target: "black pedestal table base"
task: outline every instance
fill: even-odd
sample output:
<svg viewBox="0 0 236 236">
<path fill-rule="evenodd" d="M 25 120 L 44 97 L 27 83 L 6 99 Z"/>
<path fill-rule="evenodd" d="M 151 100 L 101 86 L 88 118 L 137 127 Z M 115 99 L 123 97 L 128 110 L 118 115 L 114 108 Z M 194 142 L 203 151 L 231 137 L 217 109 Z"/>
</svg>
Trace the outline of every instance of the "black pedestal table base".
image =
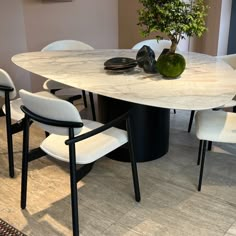
<svg viewBox="0 0 236 236">
<path fill-rule="evenodd" d="M 99 121 L 103 123 L 110 121 L 129 110 L 132 110 L 131 117 L 131 126 L 132 134 L 134 138 L 134 149 L 135 155 L 137 162 L 141 162 L 150 161 L 161 157 L 168 152 L 169 142 L 169 132 L 170 114 L 170 110 L 168 109 L 154 107 L 138 104 L 132 103 L 98 95 L 99 115 Z M 114 151 L 108 155 L 109 158 L 114 159 L 120 161 L 129 161 L 129 154 L 125 144 L 124 146 Z M 125 129 L 125 123 L 118 127 L 124 129 Z"/>
</svg>

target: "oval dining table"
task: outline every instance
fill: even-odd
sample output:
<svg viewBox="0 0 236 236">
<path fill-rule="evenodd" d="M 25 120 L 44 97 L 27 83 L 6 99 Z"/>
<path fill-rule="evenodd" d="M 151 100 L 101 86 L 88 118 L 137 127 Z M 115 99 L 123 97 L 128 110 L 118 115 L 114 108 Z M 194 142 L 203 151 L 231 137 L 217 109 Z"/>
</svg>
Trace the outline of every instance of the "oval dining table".
<svg viewBox="0 0 236 236">
<path fill-rule="evenodd" d="M 235 96 L 236 88 L 236 75 L 234 70 L 227 64 L 221 60 L 211 56 L 192 52 L 180 53 L 186 58 L 186 68 L 182 75 L 175 79 L 164 78 L 159 74 L 150 74 L 146 73 L 140 68 L 136 67 L 132 70 L 120 73 L 104 70 L 104 62 L 112 58 L 121 57 L 136 58 L 137 50 L 113 49 L 102 50 L 74 51 L 28 52 L 13 56 L 12 61 L 20 67 L 28 71 L 52 80 L 97 94 L 98 98 L 99 117 L 100 121 L 105 122 L 110 120 L 127 110 L 131 110 L 132 130 L 132 134 L 134 138 L 134 149 L 137 161 L 141 162 L 153 160 L 162 156 L 168 152 L 169 142 L 169 119 L 170 109 L 195 110 L 201 110 L 210 109 L 222 106 L 231 100 Z M 130 160 L 126 154 L 126 149 L 123 149 L 113 158 L 124 161 Z M 155 52 L 157 58 L 161 52 Z"/>
</svg>

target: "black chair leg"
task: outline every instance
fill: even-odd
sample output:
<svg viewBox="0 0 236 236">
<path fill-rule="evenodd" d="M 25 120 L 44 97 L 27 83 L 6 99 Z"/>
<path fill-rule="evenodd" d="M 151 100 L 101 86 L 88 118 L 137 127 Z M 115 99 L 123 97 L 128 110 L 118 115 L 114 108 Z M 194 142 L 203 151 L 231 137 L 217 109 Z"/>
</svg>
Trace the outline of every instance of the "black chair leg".
<svg viewBox="0 0 236 236">
<path fill-rule="evenodd" d="M 132 135 L 130 131 L 130 119 L 128 118 L 127 122 L 128 140 L 129 149 L 130 155 L 131 164 L 133 180 L 135 196 L 135 200 L 138 202 L 140 202 L 141 198 L 140 193 L 139 182 L 138 177 L 137 164 L 135 158 L 133 146 L 133 140 Z"/>
<path fill-rule="evenodd" d="M 201 191 L 202 181 L 203 173 L 204 169 L 205 157 L 206 151 L 206 147 L 207 141 L 204 140 L 203 143 L 201 162 L 200 171 L 199 180 L 198 187 L 198 191 Z"/>
<path fill-rule="evenodd" d="M 14 165 L 13 148 L 12 132 L 11 127 L 11 117 L 10 102 L 9 93 L 5 93 L 5 98 L 6 116 L 6 122 L 7 140 L 8 154 L 9 170 L 9 174 L 12 179 L 14 176 Z"/>
<path fill-rule="evenodd" d="M 90 104 L 91 104 L 92 116 L 93 121 L 97 121 L 96 120 L 95 105 L 94 104 L 93 93 L 91 92 L 89 92 Z"/>
<path fill-rule="evenodd" d="M 197 165 L 201 164 L 200 163 L 202 152 L 202 141 L 201 139 L 199 143 L 199 147 L 198 156 Z"/>
<path fill-rule="evenodd" d="M 188 132 L 191 132 L 191 129 L 192 125 L 195 112 L 193 109 L 191 112 L 189 123 L 188 130 Z"/>
<path fill-rule="evenodd" d="M 27 183 L 28 165 L 29 145 L 29 121 L 27 117 L 26 116 L 24 121 L 23 136 L 23 150 L 22 167 L 21 185 L 21 208 L 24 209 L 26 208 L 27 192 Z"/>
<path fill-rule="evenodd" d="M 77 189 L 76 172 L 76 166 L 73 167 L 70 163 L 70 173 L 71 191 L 71 198 L 72 216 L 72 220 L 73 232 L 73 236 L 78 236 L 79 234 L 79 223 L 78 206 L 78 198 Z"/>
<path fill-rule="evenodd" d="M 70 176 L 71 194 L 71 199 L 72 217 L 73 235 L 74 236 L 79 236 L 79 221 L 78 206 L 78 202 L 77 183 L 76 169 L 75 150 L 75 144 L 70 144 L 69 146 L 70 160 L 70 164 L 69 162 L 70 168 Z M 69 129 L 69 136 L 71 139 L 74 135 L 73 128 Z"/>
<path fill-rule="evenodd" d="M 176 109 L 174 109 L 174 114 L 176 114 Z"/>
<path fill-rule="evenodd" d="M 208 144 L 208 151 L 211 151 L 212 149 L 212 141 L 209 141 Z"/>
<path fill-rule="evenodd" d="M 85 108 L 87 108 L 87 101 L 86 94 L 85 90 L 82 90 L 82 95 Z"/>
</svg>

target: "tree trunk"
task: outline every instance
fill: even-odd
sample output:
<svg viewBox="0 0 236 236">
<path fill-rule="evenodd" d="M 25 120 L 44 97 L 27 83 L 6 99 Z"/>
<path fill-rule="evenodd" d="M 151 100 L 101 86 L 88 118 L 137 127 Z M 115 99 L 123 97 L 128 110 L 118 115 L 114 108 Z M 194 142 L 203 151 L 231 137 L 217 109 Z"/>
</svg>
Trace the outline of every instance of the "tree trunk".
<svg viewBox="0 0 236 236">
<path fill-rule="evenodd" d="M 173 40 L 170 48 L 170 53 L 175 53 L 176 49 L 178 44 L 174 41 Z"/>
</svg>

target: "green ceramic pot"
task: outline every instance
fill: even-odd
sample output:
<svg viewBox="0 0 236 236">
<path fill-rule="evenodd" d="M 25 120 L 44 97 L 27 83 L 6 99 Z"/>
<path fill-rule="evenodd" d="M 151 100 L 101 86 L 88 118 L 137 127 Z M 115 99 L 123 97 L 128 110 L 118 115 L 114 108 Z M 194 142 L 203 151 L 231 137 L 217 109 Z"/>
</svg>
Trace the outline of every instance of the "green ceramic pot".
<svg viewBox="0 0 236 236">
<path fill-rule="evenodd" d="M 156 65 L 158 72 L 162 75 L 167 78 L 176 78 L 182 74 L 185 68 L 186 64 L 185 59 L 181 54 L 175 53 L 164 53 L 166 54 L 161 54 L 158 59 Z"/>
</svg>

